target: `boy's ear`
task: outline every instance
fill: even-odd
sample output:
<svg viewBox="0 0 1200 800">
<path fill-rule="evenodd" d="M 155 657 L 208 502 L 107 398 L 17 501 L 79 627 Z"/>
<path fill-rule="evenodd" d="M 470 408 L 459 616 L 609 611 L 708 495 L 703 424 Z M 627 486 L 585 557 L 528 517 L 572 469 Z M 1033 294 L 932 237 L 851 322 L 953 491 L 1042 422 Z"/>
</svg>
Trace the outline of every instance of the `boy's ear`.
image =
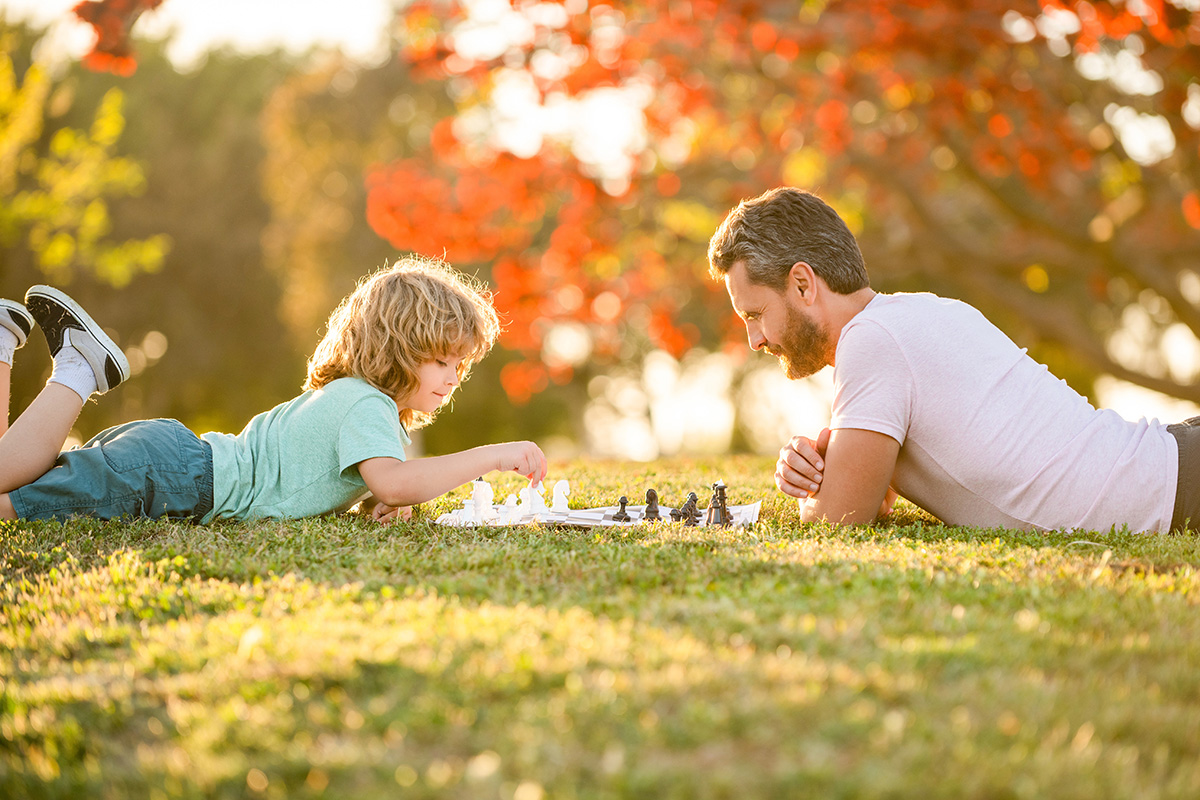
<svg viewBox="0 0 1200 800">
<path fill-rule="evenodd" d="M 802 261 L 795 263 L 789 272 L 786 289 L 790 292 L 796 292 L 805 304 L 811 305 L 816 300 L 816 276 L 810 265 Z"/>
</svg>

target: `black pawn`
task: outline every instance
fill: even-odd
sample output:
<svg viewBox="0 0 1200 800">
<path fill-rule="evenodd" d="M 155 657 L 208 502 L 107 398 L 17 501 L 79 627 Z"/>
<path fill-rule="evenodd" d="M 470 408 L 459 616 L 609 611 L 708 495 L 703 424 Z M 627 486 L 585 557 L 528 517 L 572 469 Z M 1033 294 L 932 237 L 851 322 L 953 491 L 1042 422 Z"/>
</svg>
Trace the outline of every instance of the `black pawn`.
<svg viewBox="0 0 1200 800">
<path fill-rule="evenodd" d="M 657 492 L 653 489 L 648 489 L 646 493 L 646 506 L 643 516 L 643 520 L 654 521 L 660 520 L 660 515 Z"/>
<path fill-rule="evenodd" d="M 626 508 L 628 501 L 627 496 L 621 496 L 619 499 L 619 508 L 612 517 L 613 521 L 621 522 L 631 521 L 631 516 L 627 513 Z"/>
</svg>

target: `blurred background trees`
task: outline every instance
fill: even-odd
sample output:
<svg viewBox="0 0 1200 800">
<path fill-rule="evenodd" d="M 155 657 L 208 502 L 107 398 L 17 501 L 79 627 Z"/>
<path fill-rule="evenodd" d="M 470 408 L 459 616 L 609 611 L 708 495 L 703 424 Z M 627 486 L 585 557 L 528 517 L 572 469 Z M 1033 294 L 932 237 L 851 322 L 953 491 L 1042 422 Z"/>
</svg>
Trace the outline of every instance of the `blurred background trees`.
<svg viewBox="0 0 1200 800">
<path fill-rule="evenodd" d="M 72 68 L 60 72 L 39 115 L 40 133 L 28 146 L 26 160 L 37 174 L 56 162 L 56 141 L 68 134 L 74 142 L 88 129 L 105 128 L 108 152 L 92 152 L 92 168 L 64 178 L 61 195 L 90 180 L 106 221 L 99 247 L 107 260 L 93 267 L 79 253 L 61 263 L 46 260 L 47 248 L 32 235 L 5 238 L 0 244 L 0 295 L 21 298 L 29 284 L 47 282 L 64 287 L 114 330 L 138 378 L 109 398 L 85 408 L 78 428 L 86 435 L 125 419 L 142 416 L 175 416 L 203 429 L 239 425 L 299 386 L 304 355 L 285 336 L 276 312 L 281 294 L 275 277 L 263 269 L 260 240 L 270 216 L 258 176 L 264 158 L 259 119 L 265 99 L 295 66 L 280 56 L 252 59 L 215 52 L 196 72 L 179 73 L 164 56 L 159 42 L 140 45 L 138 73 L 129 79 Z M 14 362 L 14 413 L 32 399 L 50 372 L 43 345 L 37 336 Z M 11 25 L 4 35 L 17 52 L 31 53 L 40 33 Z M 25 60 L 25 81 L 50 72 Z M 117 186 L 100 179 L 111 172 L 134 177 Z M 155 260 L 137 258 L 157 248 Z"/>
<path fill-rule="evenodd" d="M 972 301 L 1087 394 L 1097 374 L 1111 375 L 1179 397 L 1200 400 L 1195 357 L 1168 360 L 1160 346 L 1165 338 L 1195 356 L 1200 283 L 1197 279 L 1197 129 L 1200 125 L 1199 26 L 1194 5 L 1180 2 L 1014 2 L 1010 0 L 896 3 L 861 0 L 801 3 L 702 0 L 686 3 L 664 1 L 525 5 L 506 26 L 522 31 L 507 48 L 479 43 L 478 30 L 490 24 L 472 4 L 422 3 L 409 9 L 408 58 L 438 77 L 462 84 L 451 136 L 432 140 L 431 158 L 392 167 L 401 183 L 422 172 L 460 188 L 482 174 L 493 180 L 505 87 L 519 86 L 542 111 L 618 89 L 643 106 L 646 142 L 631 158 L 631 173 L 603 183 L 613 196 L 587 197 L 546 224 L 546 214 L 530 215 L 557 237 L 520 254 L 522 268 L 499 273 L 498 286 L 539 298 L 567 263 L 593 281 L 597 296 L 608 290 L 658 324 L 634 324 L 660 346 L 673 351 L 722 335 L 727 317 L 695 300 L 703 280 L 705 240 L 721 213 L 741 199 L 783 182 L 816 189 L 839 208 L 858 234 L 879 289 L 930 289 Z M 531 157 L 537 174 L 596 175 L 596 168 L 547 140 Z M 400 222 L 375 226 L 395 243 L 419 240 L 402 222 L 414 218 L 412 205 L 381 200 Z M 576 319 L 580 312 L 537 308 L 537 320 Z M 672 293 L 653 282 L 669 253 Z M 464 199 L 454 210 L 467 219 L 486 214 Z M 600 330 L 610 321 L 585 304 L 583 316 Z M 590 239 L 582 254 L 570 248 L 580 235 Z M 536 360 L 536 340 L 522 343 Z"/>
<path fill-rule="evenodd" d="M 785 432 L 819 427 L 761 357 L 750 355 L 720 286 L 706 278 L 706 241 L 724 213 L 738 201 L 785 182 L 816 191 L 836 206 L 859 236 L 876 289 L 934 291 L 973 302 L 1040 360 L 1094 400 L 1113 377 L 1174 397 L 1200 402 L 1200 192 L 1199 17 L 1185 0 L 1062 3 L 1054 0 L 883 3 L 879 0 L 588 2 L 438 2 L 399 4 L 387 60 L 365 65 L 335 53 L 246 57 L 220 52 L 182 73 L 164 57 L 164 42 L 135 42 L 136 62 L 110 61 L 126 78 L 69 68 L 51 79 L 28 58 L 37 33 L 9 26 L 5 47 L 14 66 L 9 97 L 39 85 L 38 122 L 4 125 L 1 147 L 24 129 L 25 149 L 46 163 L 62 157 L 53 140 L 63 130 L 114 176 L 93 186 L 106 225 L 88 227 L 92 250 L 123 254 L 125 267 L 106 273 L 80 252 L 50 270 L 45 242 L 5 217 L 0 291 L 15 296 L 36 279 L 62 282 L 112 320 L 144 373 L 114 400 L 87 409 L 84 431 L 137 414 L 175 415 L 194 426 L 231 429 L 294 392 L 329 309 L 362 275 L 409 251 L 440 257 L 489 281 L 508 323 L 501 348 L 478 368 L 446 420 L 428 429 L 424 444 L 435 451 L 516 435 L 604 449 L 604 434 L 646 447 L 612 451 L 647 456 L 699 448 L 775 448 Z M 26 356 L 16 366 L 18 393 L 30 394 L 44 377 Z M 117 14 L 104 47 L 129 60 Z M 108 1 L 107 11 L 148 9 L 143 0 Z M 0 214 L 19 188 L 1 185 Z"/>
</svg>

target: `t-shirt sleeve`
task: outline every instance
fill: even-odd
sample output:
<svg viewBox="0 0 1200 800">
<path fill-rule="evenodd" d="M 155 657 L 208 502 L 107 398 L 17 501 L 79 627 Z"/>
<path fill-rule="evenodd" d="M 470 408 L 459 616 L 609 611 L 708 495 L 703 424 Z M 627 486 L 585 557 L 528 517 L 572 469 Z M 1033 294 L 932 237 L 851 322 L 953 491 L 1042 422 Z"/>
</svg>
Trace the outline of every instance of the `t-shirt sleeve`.
<svg viewBox="0 0 1200 800">
<path fill-rule="evenodd" d="M 340 472 L 344 474 L 348 469 L 369 458 L 390 457 L 405 460 L 404 446 L 411 443 L 400 423 L 396 404 L 380 394 L 365 397 L 354 403 L 344 417 L 340 428 L 338 442 L 338 459 Z"/>
<path fill-rule="evenodd" d="M 911 420 L 914 401 L 914 382 L 911 369 L 897 343 L 887 331 L 874 322 L 857 322 L 844 329 L 837 347 L 831 429 L 860 429 L 883 433 L 904 444 Z"/>
</svg>

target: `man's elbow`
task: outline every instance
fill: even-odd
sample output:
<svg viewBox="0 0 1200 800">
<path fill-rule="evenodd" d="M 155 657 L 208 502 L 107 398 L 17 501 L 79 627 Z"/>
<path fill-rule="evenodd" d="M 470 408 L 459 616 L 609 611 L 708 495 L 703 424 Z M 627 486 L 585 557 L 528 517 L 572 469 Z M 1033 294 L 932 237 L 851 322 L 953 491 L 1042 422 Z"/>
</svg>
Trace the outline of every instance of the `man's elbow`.
<svg viewBox="0 0 1200 800">
<path fill-rule="evenodd" d="M 878 508 L 873 512 L 867 512 L 852 508 L 848 509 L 840 509 L 832 508 L 812 498 L 807 501 L 800 501 L 800 516 L 803 523 L 823 522 L 841 526 L 872 523 L 876 521 Z"/>
</svg>

